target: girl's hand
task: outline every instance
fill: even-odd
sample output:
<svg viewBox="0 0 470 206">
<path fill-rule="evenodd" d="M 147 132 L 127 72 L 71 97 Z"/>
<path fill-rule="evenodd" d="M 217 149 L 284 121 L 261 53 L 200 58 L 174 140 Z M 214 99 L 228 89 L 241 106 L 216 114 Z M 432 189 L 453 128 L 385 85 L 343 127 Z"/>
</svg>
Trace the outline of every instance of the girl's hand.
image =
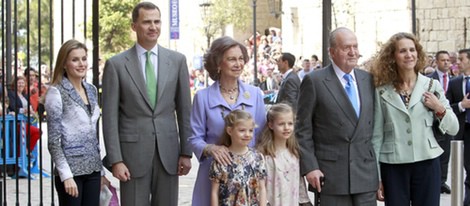
<svg viewBox="0 0 470 206">
<path fill-rule="evenodd" d="M 232 160 L 228 149 L 226 146 L 218 145 L 210 145 L 208 148 L 208 152 L 216 161 L 224 166 L 230 165 Z"/>
<path fill-rule="evenodd" d="M 70 178 L 64 181 L 64 186 L 66 193 L 73 197 L 77 198 L 78 196 L 79 195 L 77 186 L 73 178 Z"/>
</svg>

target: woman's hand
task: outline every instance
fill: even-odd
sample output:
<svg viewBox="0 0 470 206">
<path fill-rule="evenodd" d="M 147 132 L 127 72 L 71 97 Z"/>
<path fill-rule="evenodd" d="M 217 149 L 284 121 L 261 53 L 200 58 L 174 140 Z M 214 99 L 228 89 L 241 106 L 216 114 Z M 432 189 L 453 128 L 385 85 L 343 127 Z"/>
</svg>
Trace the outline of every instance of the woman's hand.
<svg viewBox="0 0 470 206">
<path fill-rule="evenodd" d="M 79 194 L 78 192 L 78 188 L 73 178 L 70 178 L 64 181 L 64 186 L 66 193 L 73 197 L 77 198 Z"/>
<path fill-rule="evenodd" d="M 207 149 L 208 150 L 208 154 L 214 158 L 217 162 L 225 166 L 230 165 L 232 160 L 228 149 L 226 146 L 218 145 L 209 145 Z"/>
<path fill-rule="evenodd" d="M 436 112 L 441 112 L 445 110 L 445 108 L 441 103 L 439 100 L 433 93 L 429 92 L 425 92 L 423 95 L 423 102 L 425 106 L 432 110 Z"/>
<path fill-rule="evenodd" d="M 383 185 L 381 180 L 379 183 L 379 189 L 377 191 L 376 197 L 378 201 L 384 201 L 385 197 L 384 194 L 384 190 Z"/>
</svg>

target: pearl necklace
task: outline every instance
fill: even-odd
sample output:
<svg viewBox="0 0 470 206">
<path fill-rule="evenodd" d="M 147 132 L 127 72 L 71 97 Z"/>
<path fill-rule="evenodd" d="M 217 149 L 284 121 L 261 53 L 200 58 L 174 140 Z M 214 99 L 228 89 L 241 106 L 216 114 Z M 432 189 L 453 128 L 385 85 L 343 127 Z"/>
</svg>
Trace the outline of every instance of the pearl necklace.
<svg viewBox="0 0 470 206">
<path fill-rule="evenodd" d="M 238 84 L 236 87 L 229 89 L 226 88 L 220 85 L 220 88 L 223 93 L 227 93 L 229 96 L 230 100 L 234 100 L 235 98 L 234 94 L 238 91 Z"/>
</svg>

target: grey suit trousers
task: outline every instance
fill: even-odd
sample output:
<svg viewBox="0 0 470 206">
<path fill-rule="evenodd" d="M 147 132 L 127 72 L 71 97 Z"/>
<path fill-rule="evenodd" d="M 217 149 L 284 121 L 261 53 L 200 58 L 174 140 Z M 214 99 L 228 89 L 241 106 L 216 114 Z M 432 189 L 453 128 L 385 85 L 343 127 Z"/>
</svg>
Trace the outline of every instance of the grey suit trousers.
<svg viewBox="0 0 470 206">
<path fill-rule="evenodd" d="M 177 206 L 178 202 L 178 185 L 179 180 L 178 175 L 171 175 L 167 173 L 163 166 L 157 151 L 156 150 L 153 159 L 153 167 L 144 176 L 137 178 L 131 178 L 131 180 L 127 182 L 121 182 L 121 206 Z M 158 199 L 156 198 L 151 198 L 157 196 L 158 193 L 162 198 Z M 125 194 L 130 194 L 134 192 L 134 195 L 122 195 Z M 139 185 L 139 188 L 135 187 Z"/>
<path fill-rule="evenodd" d="M 347 195 L 331 195 L 321 194 L 321 205 L 330 206 L 377 206 L 376 196 L 376 192 L 366 192 L 368 193 L 363 193 Z"/>
</svg>

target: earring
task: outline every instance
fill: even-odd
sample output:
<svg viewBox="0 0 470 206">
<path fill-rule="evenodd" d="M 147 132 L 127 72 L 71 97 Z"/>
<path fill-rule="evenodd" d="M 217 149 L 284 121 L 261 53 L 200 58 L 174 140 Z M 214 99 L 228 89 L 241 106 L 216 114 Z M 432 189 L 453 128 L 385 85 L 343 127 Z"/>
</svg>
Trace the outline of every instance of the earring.
<svg viewBox="0 0 470 206">
<path fill-rule="evenodd" d="M 220 73 L 221 69 L 220 70 L 220 66 L 217 71 L 217 73 Z"/>
</svg>

